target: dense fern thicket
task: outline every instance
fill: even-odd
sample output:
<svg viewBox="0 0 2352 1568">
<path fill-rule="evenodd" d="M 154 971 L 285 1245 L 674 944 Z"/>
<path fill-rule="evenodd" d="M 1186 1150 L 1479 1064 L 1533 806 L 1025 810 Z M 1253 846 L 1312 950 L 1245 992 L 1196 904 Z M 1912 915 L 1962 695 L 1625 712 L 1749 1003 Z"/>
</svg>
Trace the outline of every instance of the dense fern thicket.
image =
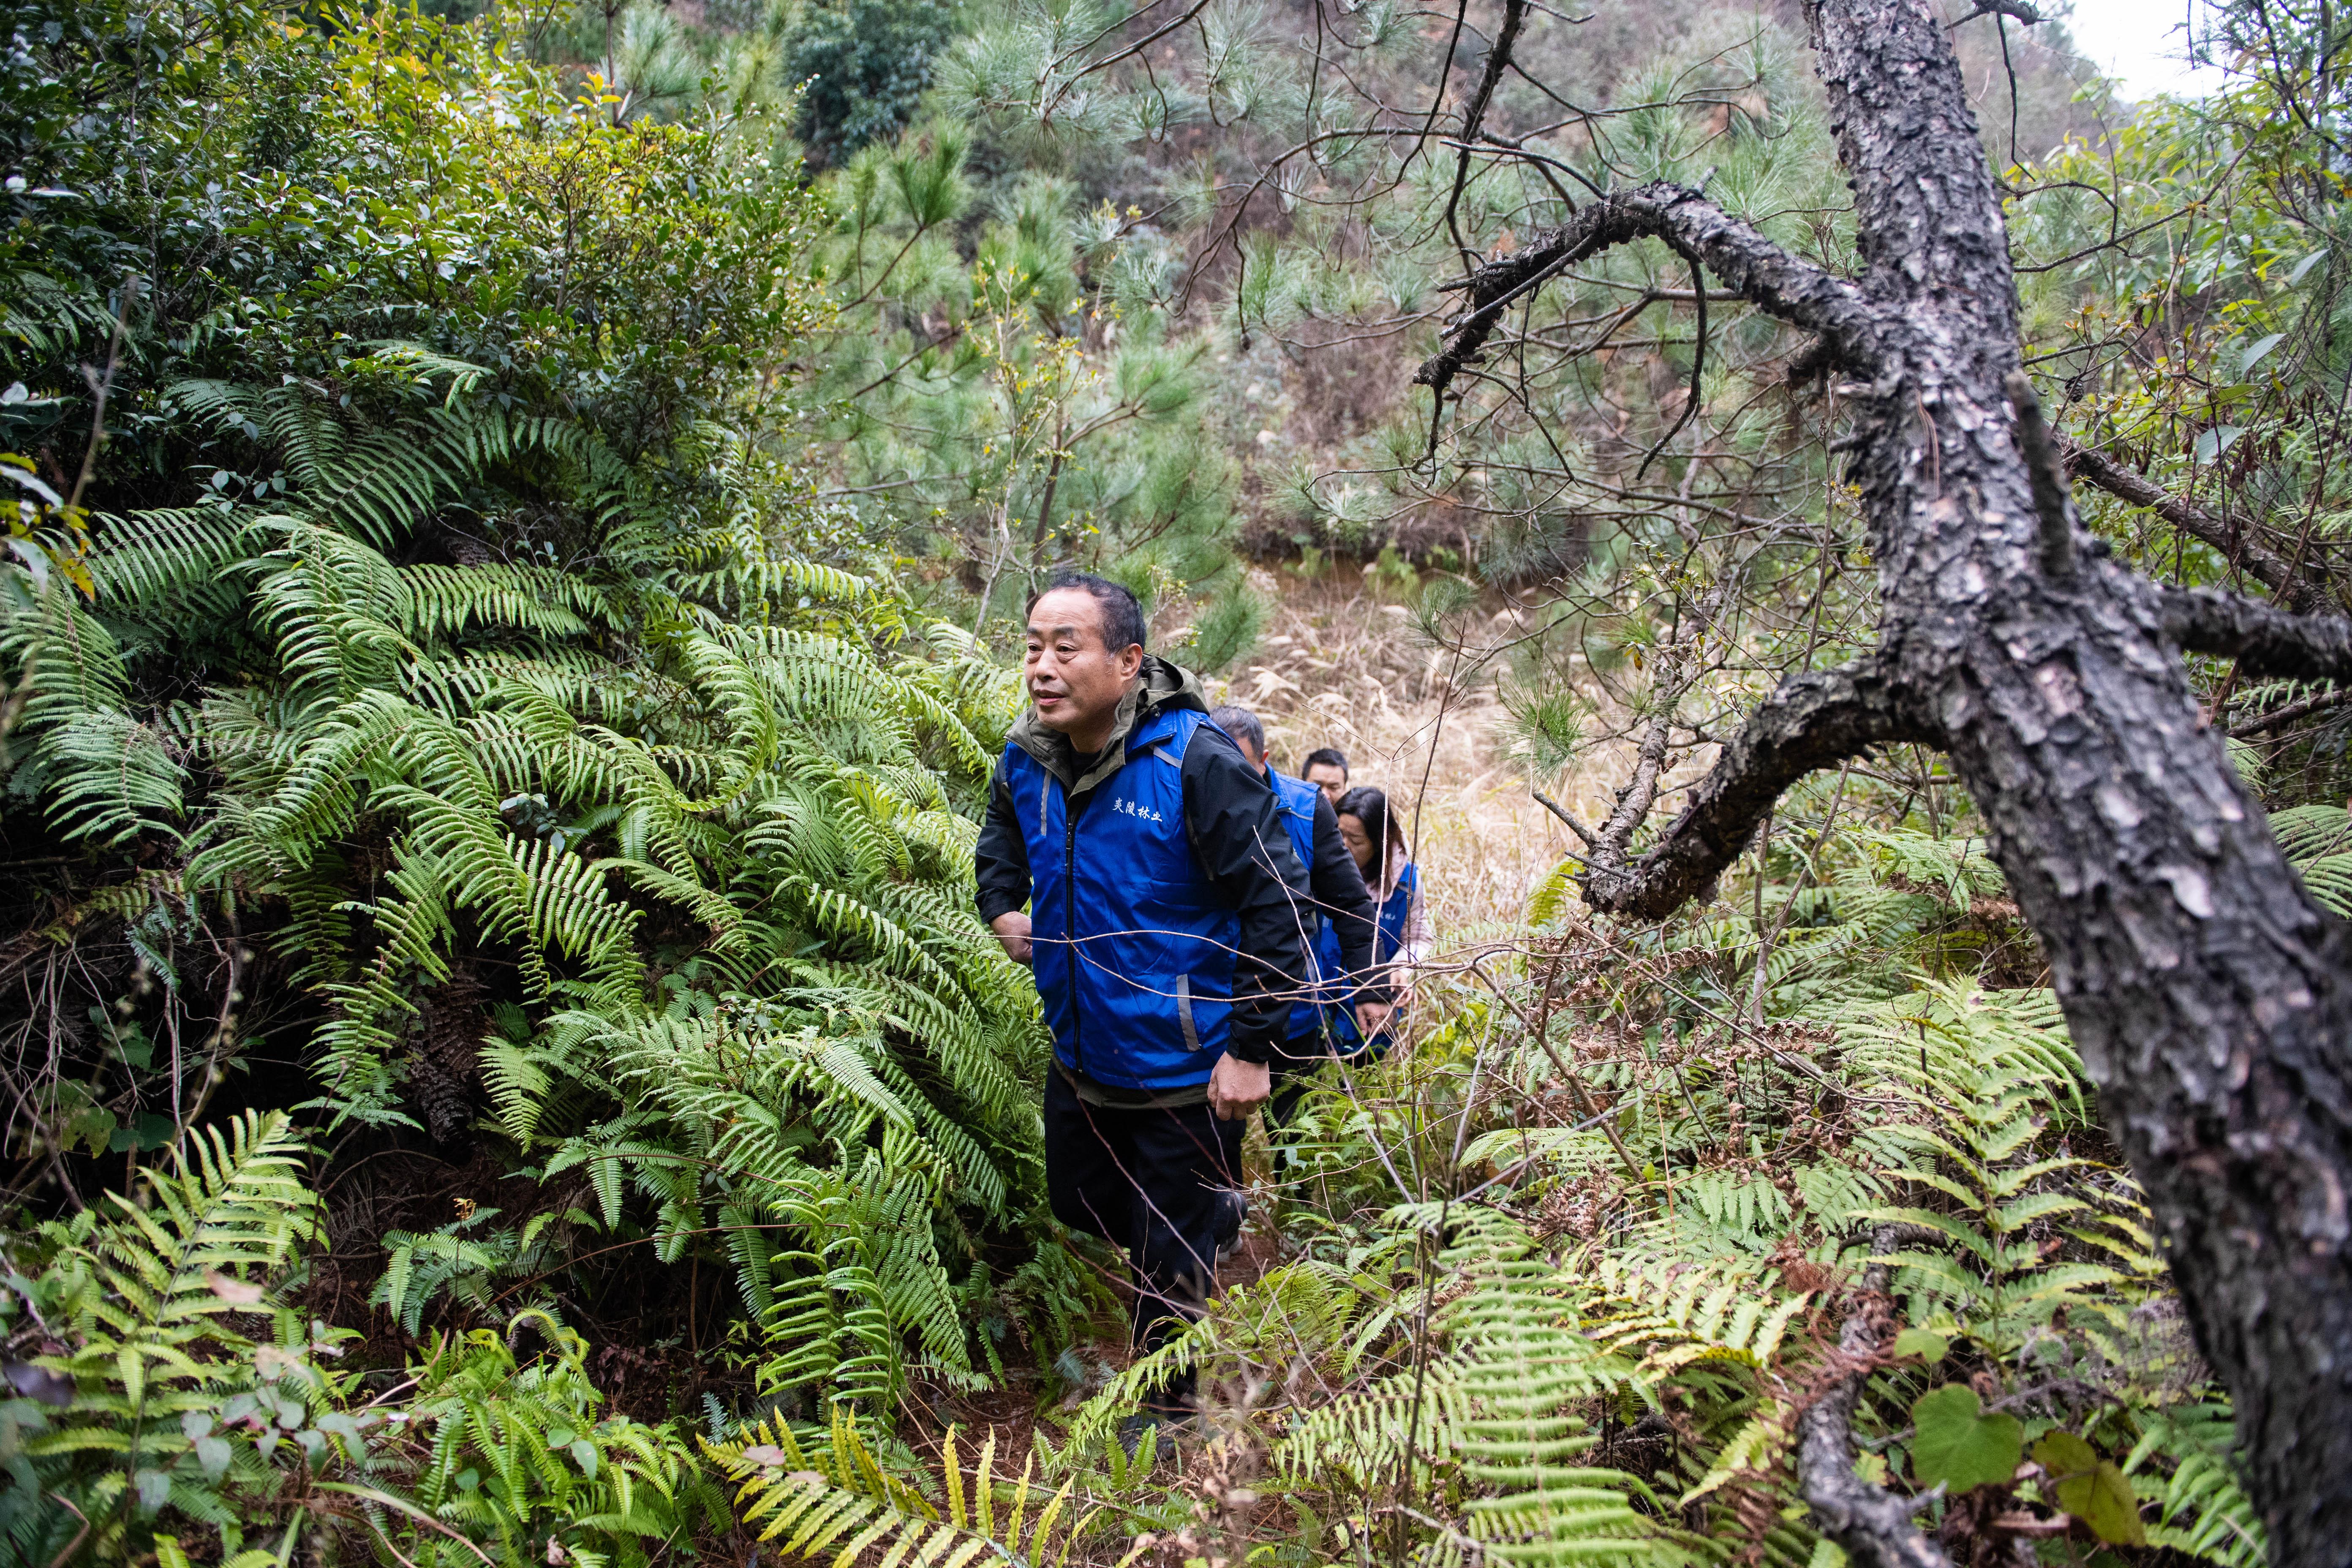
<svg viewBox="0 0 2352 1568">
<path fill-rule="evenodd" d="M 777 119 L 760 105 L 655 124 L 517 58 L 493 36 L 386 11 L 299 21 L 270 9 L 17 11 L 8 127 L 29 176 L 5 258 L 9 441 L 27 507 L 6 581 L 8 858 L 57 868 L 18 886 L 9 970 L 16 1197 L 82 1210 L 79 1226 L 18 1237 L 12 1265 L 56 1299 L 27 1330 L 136 1345 L 106 1405 L 20 1404 L 6 1526 L 18 1552 L 46 1561 L 80 1535 L 134 1556 L 174 1520 L 232 1552 L 320 1520 L 428 1554 L 440 1522 L 539 1555 L 551 1517 L 624 1554 L 677 1533 L 682 1431 L 599 1421 L 579 1338 L 617 1263 L 655 1284 L 658 1312 L 689 1315 L 688 1277 L 734 1279 L 738 1400 L 804 1416 L 833 1400 L 886 1411 L 911 1379 L 971 1387 L 1022 1334 L 1091 1301 L 1058 1248 L 1036 1253 L 1035 1005 L 969 909 L 972 804 L 1011 711 L 1004 675 L 956 631 L 920 621 L 850 526 L 778 454 L 770 436 L 784 360 L 821 308 L 804 276 L 814 222 Z M 233 1266 L 288 1265 L 323 1222 L 289 1166 L 469 1146 L 529 1177 L 518 1213 L 443 1203 L 434 1224 L 363 1239 L 387 1254 L 372 1297 L 417 1349 L 405 1376 L 336 1384 L 297 1325 L 275 1344 L 214 1331 L 211 1314 L 264 1305 Z M 288 1443 L 231 1459 L 196 1419 L 238 1367 L 254 1417 L 283 1386 Z M 129 1181 L 140 1153 L 165 1149 L 191 1173 L 163 1230 L 100 1194 L 166 1194 L 173 1176 Z M 408 1449 L 373 1447 L 352 1424 L 390 1384 Z M 208 1166 L 201 1131 L 243 1102 L 271 1111 Z M 545 1351 L 526 1376 L 508 1347 L 530 1331 Z"/>
<path fill-rule="evenodd" d="M 1354 100 L 1332 100 L 1276 13 L 1219 7 L 1156 56 L 1127 50 L 1154 22 L 1083 6 L 706 5 L 284 8 L 236 0 L 26 0 L 1 62 L 0 451 L 16 501 L 0 578 L 0 1080 L 8 1089 L 0 1535 L 23 1563 L 642 1564 L 764 1554 L 846 1563 L 1764 1563 L 1835 1568 L 1795 1491 L 1804 1414 L 1853 1378 L 1864 1475 L 1910 1495 L 1958 1562 L 2260 1562 L 2261 1532 L 2233 1478 L 2231 1415 L 2191 1350 L 2147 1221 L 1967 806 L 1932 758 L 1890 757 L 1807 785 L 1707 905 L 1655 929 L 1586 919 L 1574 866 L 1471 900 L 1444 879 L 1460 844 L 1422 837 L 1446 921 L 1398 1050 L 1324 1082 L 1280 1139 L 1256 1148 L 1253 1260 L 1205 1321 L 1167 1348 L 1214 1390 L 1203 1434 L 1130 1456 L 1112 1437 L 1153 1365 L 1120 1366 L 1109 1265 L 1043 1216 L 1034 994 L 969 907 L 978 801 L 1020 694 L 995 640 L 1041 569 L 1069 561 L 1116 573 L 1151 598 L 1163 647 L 1213 671 L 1245 655 L 1281 579 L 1237 552 L 1284 543 L 1294 583 L 1359 550 L 1389 643 L 1412 643 L 1420 730 L 1501 684 L 1512 718 L 1498 757 L 1579 804 L 1615 780 L 1607 731 L 1653 721 L 1703 733 L 1765 672 L 1834 651 L 1865 603 L 1824 458 L 1750 392 L 1789 345 L 1718 309 L 1707 374 L 1689 353 L 1698 304 L 1672 264 L 1623 252 L 1560 289 L 1559 331 L 1611 345 L 1458 422 L 1440 462 L 1404 383 L 1443 314 L 1452 164 L 1409 150 L 1381 118 L 1448 68 L 1408 12 L 1362 5 L 1336 37 Z M 1671 9 L 1538 37 L 1524 58 L 1604 108 L 1556 150 L 1601 180 L 1713 166 L 1794 246 L 1836 244 L 1821 125 L 1786 17 L 1703 18 Z M 2266 759 L 2280 834 L 2320 897 L 2352 913 L 2352 853 L 2321 736 Z M 1314 733 L 1368 675 L 1296 647 L 1251 679 L 1283 732 Z M 2147 272 L 2053 272 L 2036 321 L 2087 363 Z M 2075 123 L 2055 46 L 1986 101 L 2035 152 Z M 1457 214 L 1486 247 L 1548 212 L 1540 185 L 1481 169 Z M 2287 225 L 2231 320 L 2276 330 L 2334 271 L 2287 271 Z M 2216 475 L 2186 434 L 2189 482 L 2290 489 L 2310 449 L 2249 418 L 2270 461 Z M 2189 416 L 2168 372 L 2100 405 L 2143 436 Z M 1691 406 L 1706 416 L 1645 491 L 1627 473 Z M 2224 571 L 2160 529 L 2129 548 Z M 2114 145 L 2162 166 L 2161 116 Z M 2086 218 L 2021 226 L 2062 256 Z M 1298 130 L 1357 149 L 1286 163 Z M 1859 1315 L 1884 1348 L 1857 1363 L 1839 1339 Z"/>
</svg>

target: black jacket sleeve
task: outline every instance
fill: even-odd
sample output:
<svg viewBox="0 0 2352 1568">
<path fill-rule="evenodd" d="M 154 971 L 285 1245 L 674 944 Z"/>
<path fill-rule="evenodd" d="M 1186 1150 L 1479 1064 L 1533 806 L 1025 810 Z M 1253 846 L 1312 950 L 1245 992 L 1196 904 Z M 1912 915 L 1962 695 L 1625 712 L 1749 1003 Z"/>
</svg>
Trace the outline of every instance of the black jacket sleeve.
<svg viewBox="0 0 2352 1568">
<path fill-rule="evenodd" d="M 1005 913 L 1021 910 L 1030 901 L 1032 886 L 1024 837 L 1017 821 L 1002 759 L 992 778 L 987 806 L 975 848 L 979 913 L 987 923 Z"/>
<path fill-rule="evenodd" d="M 1356 988 L 1351 1001 L 1388 1001 L 1389 988 L 1375 975 L 1378 934 L 1377 910 L 1358 866 L 1337 828 L 1336 812 L 1327 797 L 1318 790 L 1314 810 L 1313 840 L 1314 862 L 1310 875 L 1312 896 L 1320 913 L 1331 921 L 1339 939 L 1343 964 Z"/>
<path fill-rule="evenodd" d="M 1234 977 L 1229 1051 L 1241 1061 L 1265 1063 L 1286 1033 L 1288 1015 L 1307 973 L 1307 942 L 1315 913 L 1307 876 L 1293 852 L 1269 785 L 1221 731 L 1204 724 L 1196 730 L 1182 758 L 1181 779 L 1187 826 L 1196 859 L 1213 886 L 1240 916 L 1239 955 Z"/>
</svg>

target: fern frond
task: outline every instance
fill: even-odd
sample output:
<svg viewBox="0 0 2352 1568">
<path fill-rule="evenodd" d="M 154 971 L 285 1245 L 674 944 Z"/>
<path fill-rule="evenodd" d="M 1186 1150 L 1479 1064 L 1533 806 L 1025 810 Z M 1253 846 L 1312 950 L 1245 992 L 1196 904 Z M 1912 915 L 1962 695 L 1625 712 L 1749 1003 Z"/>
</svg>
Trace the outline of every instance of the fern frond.
<svg viewBox="0 0 2352 1568">
<path fill-rule="evenodd" d="M 297 1246 L 316 1234 L 320 1205 L 303 1177 L 301 1138 L 286 1114 L 248 1111 L 221 1126 L 190 1131 L 174 1150 L 172 1173 L 150 1172 L 150 1207 L 110 1193 L 110 1222 L 81 1247 L 101 1289 L 81 1306 L 87 1344 L 73 1361 L 93 1361 L 120 1380 L 120 1398 L 126 1413 L 145 1403 L 150 1384 L 200 1383 L 235 1372 L 234 1363 L 207 1363 L 189 1353 L 199 1342 L 245 1342 L 218 1321 L 241 1308 L 236 1285 L 282 1268 Z"/>
<path fill-rule="evenodd" d="M 703 1449 L 737 1484 L 738 1507 L 744 1524 L 761 1526 L 758 1539 L 789 1556 L 814 1562 L 829 1556 L 835 1568 L 845 1568 L 871 1552 L 887 1565 L 908 1562 L 962 1568 L 976 1562 L 1034 1568 L 1066 1559 L 1069 1543 L 1087 1531 L 1092 1513 L 1062 1524 L 1072 1485 L 1046 1496 L 1024 1537 L 1029 1504 L 1040 1492 L 1025 1471 L 1015 1480 L 995 1471 L 993 1434 L 966 1473 L 952 1428 L 944 1445 L 939 1468 L 945 1512 L 885 1468 L 849 1412 L 836 1405 L 827 1445 L 814 1457 L 782 1422 L 764 1422 L 729 1440 L 702 1443 Z M 996 1526 L 994 1501 L 1009 1491 L 1015 1502 L 1001 1533 Z"/>
</svg>

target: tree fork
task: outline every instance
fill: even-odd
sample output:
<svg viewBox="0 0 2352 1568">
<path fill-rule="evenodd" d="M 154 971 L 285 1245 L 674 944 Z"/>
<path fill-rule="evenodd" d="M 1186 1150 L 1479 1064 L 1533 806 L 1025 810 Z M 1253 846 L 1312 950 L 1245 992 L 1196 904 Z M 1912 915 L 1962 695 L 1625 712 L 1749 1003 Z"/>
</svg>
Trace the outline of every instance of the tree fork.
<svg viewBox="0 0 2352 1568">
<path fill-rule="evenodd" d="M 2165 593 L 2092 548 L 2060 573 L 2026 432 L 2010 416 L 2010 375 L 2021 369 L 2011 267 L 1999 200 L 1947 31 L 1925 0 L 1811 0 L 1808 9 L 1842 161 L 1853 178 L 1862 279 L 1852 282 L 1787 253 L 1689 189 L 1662 184 L 1612 194 L 1465 280 L 1464 313 L 1415 379 L 1443 399 L 1512 304 L 1577 259 L 1648 237 L 1674 240 L 1742 299 L 1822 340 L 1804 358 L 1851 375 L 1852 458 L 1879 571 L 1878 648 L 1846 670 L 1793 675 L 1761 706 L 1648 853 L 1626 865 L 1596 852 L 1585 876 L 1588 902 L 1604 912 L 1654 919 L 1707 889 L 1781 792 L 1805 774 L 1887 739 L 1932 740 L 1985 816 L 1991 850 L 2050 958 L 2053 982 L 2109 1126 L 2146 1190 L 2201 1350 L 2234 1394 L 2248 1481 L 2281 1565 L 2352 1564 L 2352 932 L 2310 900 L 2199 710 L 2179 655 L 2184 644 L 2285 674 L 2352 668 L 2352 630 L 2209 592 Z M 2061 453 L 2095 484 L 2077 448 Z"/>
</svg>

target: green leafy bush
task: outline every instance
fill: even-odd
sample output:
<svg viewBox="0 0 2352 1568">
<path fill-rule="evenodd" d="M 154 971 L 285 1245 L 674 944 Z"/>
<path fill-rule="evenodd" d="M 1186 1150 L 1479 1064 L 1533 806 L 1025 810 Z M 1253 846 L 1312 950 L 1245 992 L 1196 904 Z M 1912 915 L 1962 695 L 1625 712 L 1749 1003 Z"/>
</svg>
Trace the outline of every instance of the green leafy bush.
<svg viewBox="0 0 2352 1568">
<path fill-rule="evenodd" d="M 167 1519 L 216 1531 L 226 1553 L 268 1542 L 316 1472 L 367 1451 L 367 1427 L 341 1406 L 348 1386 L 320 1368 L 339 1336 L 306 1322 L 278 1301 L 272 1287 L 318 1226 L 318 1200 L 304 1183 L 302 1141 L 284 1114 L 249 1115 L 188 1139 L 168 1170 L 149 1170 L 135 1200 L 115 1193 L 69 1221 L 51 1221 L 11 1245 L 4 1296 L 11 1344 L 39 1352 L 11 1366 L 12 1396 L 0 1404 L 0 1461 L 12 1481 L 0 1501 L 0 1528 L 18 1552 L 47 1561 L 84 1549 L 121 1561 L 138 1556 Z"/>
<path fill-rule="evenodd" d="M 1035 1108 L 1022 1089 L 1043 1060 L 1037 1010 L 968 904 L 974 803 L 1011 710 L 1005 678 L 953 628 L 924 626 L 752 418 L 818 303 L 797 270 L 812 210 L 759 107 L 663 123 L 623 119 L 503 47 L 497 33 L 375 10 L 319 31 L 234 6 L 169 50 L 188 115 L 142 132 L 188 153 L 163 184 L 116 177 L 122 126 L 106 117 L 48 125 L 41 149 L 101 232 L 171 229 L 160 258 L 94 243 L 75 225 L 18 226 L 8 261 L 51 315 L 13 340 L 17 374 L 69 389 L 71 354 L 120 304 L 123 351 L 82 590 L 8 564 L 0 649 L 18 707 L 10 784 L 65 845 L 149 844 L 173 870 L 100 907 L 274 944 L 311 1005 L 306 1058 L 321 1126 L 499 1136 L 552 1185 L 585 1178 L 589 1205 L 522 1218 L 535 1242 L 595 1230 L 675 1263 L 695 1251 L 732 1268 L 777 1350 L 763 1379 L 791 1397 L 887 1398 L 913 1370 L 970 1383 L 995 1298 L 977 1251 L 1023 1237 L 1037 1198 Z M 411 1327 L 465 1258 L 398 1237 L 384 1299 Z M 270 163 L 244 151 L 287 100 L 225 90 L 247 75 L 312 106 Z M 125 84 L 76 37 L 38 53 L 103 99 Z"/>
</svg>

